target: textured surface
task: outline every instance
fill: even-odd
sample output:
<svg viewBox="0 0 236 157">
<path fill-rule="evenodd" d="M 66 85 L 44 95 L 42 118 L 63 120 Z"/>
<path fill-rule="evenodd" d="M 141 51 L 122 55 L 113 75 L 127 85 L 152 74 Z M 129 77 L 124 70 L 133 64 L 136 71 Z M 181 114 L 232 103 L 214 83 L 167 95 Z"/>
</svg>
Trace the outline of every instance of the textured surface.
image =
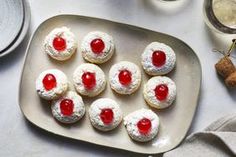
<svg viewBox="0 0 236 157">
<path fill-rule="evenodd" d="M 80 49 L 81 49 L 82 56 L 88 61 L 92 63 L 95 63 L 100 64 L 105 62 L 109 60 L 112 56 L 114 52 L 115 47 L 114 42 L 112 36 L 109 35 L 103 32 L 97 31 L 92 31 L 94 32 L 89 32 L 83 39 L 81 43 Z M 101 39 L 104 43 L 104 48 L 101 53 L 97 54 L 92 51 L 90 44 L 94 39 Z"/>
<path fill-rule="evenodd" d="M 128 94 L 128 95 L 133 93 L 140 87 L 141 81 L 141 72 L 139 67 L 135 64 L 131 62 L 126 61 L 122 61 L 113 65 L 109 71 L 109 79 L 110 87 L 115 91 L 120 94 Z M 126 86 L 122 85 L 119 80 L 119 75 L 122 70 L 128 70 L 131 74 L 132 79 L 130 84 Z"/>
<path fill-rule="evenodd" d="M 85 107 L 81 96 L 79 96 L 76 92 L 70 91 L 68 91 L 64 96 L 57 100 L 53 101 L 51 106 L 52 114 L 56 119 L 63 123 L 72 123 L 76 122 L 81 119 L 84 115 L 86 111 L 85 112 Z M 73 112 L 72 114 L 68 116 L 69 115 L 63 115 L 62 111 L 61 113 L 60 105 L 61 103 L 64 99 L 68 99 L 72 100 L 74 105 L 73 108 Z"/>
<path fill-rule="evenodd" d="M 66 75 L 61 71 L 57 69 L 49 69 L 40 73 L 37 78 L 35 82 L 36 90 L 39 95 L 40 96 L 45 99 L 47 100 L 51 100 L 59 98 L 62 94 L 66 92 L 68 88 L 68 80 Z M 50 90 L 46 90 L 44 86 L 43 81 L 44 77 L 48 74 L 53 74 L 56 80 L 56 87 Z"/>
<path fill-rule="evenodd" d="M 24 10 L 24 20 L 21 32 L 18 35 L 17 39 L 15 39 L 14 43 L 11 44 L 8 48 L 3 51 L 5 52 L 0 53 L 0 57 L 2 57 L 12 52 L 18 53 L 15 51 L 14 51 L 22 42 L 27 34 L 30 24 L 30 20 L 31 16 L 29 4 L 27 0 L 23 0 Z"/>
<path fill-rule="evenodd" d="M 176 86 L 174 82 L 174 81 L 167 77 L 163 76 L 155 76 L 157 77 L 153 77 L 150 79 L 148 81 L 145 85 L 143 92 L 145 100 L 147 101 L 149 105 L 155 108 L 159 109 L 163 109 L 168 107 L 172 104 L 176 97 Z M 156 98 L 155 91 L 156 86 L 160 85 L 161 84 L 167 85 L 168 90 L 168 94 L 165 100 L 161 101 L 160 101 Z"/>
<path fill-rule="evenodd" d="M 102 131 L 108 131 L 116 128 L 121 122 L 123 118 L 122 116 L 123 116 L 122 112 L 120 108 L 120 105 L 115 101 L 111 99 L 107 98 L 102 98 L 98 99 L 92 103 L 89 109 L 89 117 L 92 125 L 96 128 Z M 100 116 L 100 114 L 103 109 L 111 109 L 113 113 L 113 119 L 111 124 L 105 125 Z"/>
<path fill-rule="evenodd" d="M 146 109 L 139 109 L 129 114 L 125 117 L 124 118 L 124 124 L 129 135 L 133 140 L 141 142 L 146 142 L 152 140 L 157 134 L 159 130 L 159 126 L 160 122 L 159 123 L 159 118 L 152 110 Z M 137 124 L 141 119 L 146 118 L 150 120 L 151 122 L 151 127 L 150 131 L 146 134 L 141 134 L 138 129 Z"/>
<path fill-rule="evenodd" d="M 104 90 L 106 86 L 106 82 L 105 75 L 101 68 L 93 64 L 87 63 L 85 64 L 81 64 L 77 67 L 73 73 L 73 83 L 78 93 L 79 93 L 82 95 L 83 95 L 91 97 L 97 96 L 99 94 Z M 96 84 L 95 85 L 92 89 L 88 89 L 84 86 L 82 78 L 83 74 L 89 72 L 95 75 Z M 78 65 L 78 62 L 75 62 L 73 63 Z"/>
<path fill-rule="evenodd" d="M 0 3 L 0 30 L 1 34 L 0 41 L 0 52 L 5 50 L 15 39 L 17 37 L 21 30 L 24 18 L 24 12 L 22 0 L 1 0 Z"/>
<path fill-rule="evenodd" d="M 156 42 L 152 42 L 146 47 L 142 55 L 142 65 L 147 74 L 156 76 L 159 75 L 164 75 L 169 73 L 174 67 L 176 62 L 176 58 L 175 53 L 172 48 L 167 45 L 163 43 Z M 164 52 L 165 52 L 166 58 L 165 64 L 159 67 L 156 67 L 152 62 L 152 55 L 154 51 L 159 50 L 160 50 Z"/>
<path fill-rule="evenodd" d="M 230 114 L 219 119 L 211 124 L 205 129 L 202 131 L 189 136 L 188 137 L 184 143 L 178 148 L 165 154 L 164 157 L 184 157 L 188 156 L 195 157 L 205 156 L 210 157 L 235 157 L 236 155 L 236 147 L 235 143 L 236 139 L 236 114 L 234 113 L 235 114 Z"/>
<path fill-rule="evenodd" d="M 73 54 L 76 50 L 77 46 L 77 43 L 75 39 L 75 35 L 71 32 L 69 28 L 65 27 L 60 27 L 62 28 L 56 28 L 51 31 L 45 38 L 44 43 L 44 51 L 53 58 L 57 60 L 63 61 L 69 59 Z M 61 51 L 57 51 L 53 46 L 53 41 L 55 37 L 56 37 L 59 36 L 66 40 L 66 46 L 65 50 Z"/>
<path fill-rule="evenodd" d="M 201 130 L 211 123 L 214 120 L 228 113 L 235 112 L 236 92 L 227 90 L 224 85 L 217 76 L 214 69 L 214 65 L 221 56 L 211 52 L 212 48 L 225 49 L 227 46 L 221 36 L 209 32 L 203 21 L 202 8 L 203 0 L 186 0 L 177 4 L 178 8 L 169 10 L 165 9 L 166 7 L 162 5 L 153 5 L 153 0 L 100 0 L 98 4 L 98 0 L 61 0 L 59 4 L 57 0 L 52 0 L 45 2 L 45 0 L 30 0 L 31 10 L 32 14 L 31 29 L 25 41 L 12 53 L 0 59 L 0 104 L 2 112 L 0 124 L 1 132 L 0 137 L 1 141 L 0 146 L 0 156 L 14 156 L 23 157 L 27 156 L 38 157 L 42 156 L 47 157 L 55 156 L 59 157 L 70 156 L 111 157 L 112 156 L 117 157 L 140 156 L 135 154 L 89 144 L 59 137 L 48 133 L 33 126 L 25 120 L 19 108 L 17 99 L 19 79 L 26 47 L 29 36 L 37 27 L 44 20 L 54 15 L 64 13 L 71 13 L 99 17 L 136 25 L 163 32 L 176 36 L 188 43 L 196 52 L 200 58 L 203 68 L 203 75 L 202 90 L 198 108 L 191 129 L 188 134 Z M 9 113 L 11 113 L 11 117 L 9 119 Z"/>
</svg>

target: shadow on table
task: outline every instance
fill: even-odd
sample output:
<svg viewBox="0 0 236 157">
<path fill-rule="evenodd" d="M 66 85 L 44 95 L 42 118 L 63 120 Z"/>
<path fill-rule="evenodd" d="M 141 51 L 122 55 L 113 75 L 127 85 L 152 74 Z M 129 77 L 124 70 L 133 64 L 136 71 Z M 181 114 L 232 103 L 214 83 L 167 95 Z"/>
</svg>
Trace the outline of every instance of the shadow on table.
<svg viewBox="0 0 236 157">
<path fill-rule="evenodd" d="M 0 60 L 0 74 L 3 71 L 7 70 L 9 67 L 13 66 L 21 59 L 22 59 L 25 54 L 28 43 L 30 36 L 30 31 L 28 31 L 25 38 L 24 39 L 21 44 L 19 44 L 17 48 L 10 53 L 5 56 L 1 57 Z"/>
<path fill-rule="evenodd" d="M 188 4 L 194 0 L 179 0 L 169 1 L 153 0 L 143 0 L 142 3 L 148 8 L 150 8 L 150 10 L 155 12 L 158 13 L 171 14 L 175 14 L 182 11 Z"/>
<path fill-rule="evenodd" d="M 211 42 L 215 49 L 223 51 L 221 50 L 223 50 L 227 51 L 229 47 L 232 42 L 232 39 L 236 37 L 234 34 L 225 34 L 217 32 L 216 31 L 211 29 L 205 24 L 205 31 L 207 35 L 208 38 L 209 36 L 209 41 Z"/>
<path fill-rule="evenodd" d="M 213 46 L 212 50 L 215 49 L 221 51 L 227 52 L 229 48 L 232 43 L 232 39 L 236 38 L 235 34 L 225 34 L 217 32 L 211 29 L 205 24 L 205 33 L 206 31 L 208 38 L 209 36 L 209 41 L 211 41 Z M 217 76 L 219 80 L 225 88 L 228 93 L 233 100 L 236 101 L 236 88 L 230 88 L 226 87 L 225 83 L 223 78 L 216 73 L 216 78 Z M 230 55 L 234 57 L 232 58 L 231 59 L 235 66 L 236 64 L 236 53 L 235 49 L 234 52 Z M 216 54 L 216 64 L 218 60 L 223 57 L 223 55 L 217 52 L 215 52 Z M 212 53 L 214 53 L 213 51 Z"/>
<path fill-rule="evenodd" d="M 159 155 L 144 155 L 121 150 L 112 148 L 108 148 L 106 147 L 93 144 L 82 141 L 80 141 L 73 139 L 67 138 L 54 134 L 48 132 L 40 128 L 39 128 L 30 122 L 26 119 L 25 118 L 25 123 L 27 127 L 34 135 L 42 139 L 43 141 L 55 144 L 56 145 L 64 145 L 62 146 L 66 149 L 72 149 L 80 151 L 82 150 L 87 152 L 91 152 L 91 150 L 96 150 L 96 154 L 97 153 L 102 156 L 112 156 L 115 154 L 116 156 L 125 157 L 134 157 L 132 156 L 139 157 L 162 157 L 162 155 L 158 156 Z"/>
</svg>

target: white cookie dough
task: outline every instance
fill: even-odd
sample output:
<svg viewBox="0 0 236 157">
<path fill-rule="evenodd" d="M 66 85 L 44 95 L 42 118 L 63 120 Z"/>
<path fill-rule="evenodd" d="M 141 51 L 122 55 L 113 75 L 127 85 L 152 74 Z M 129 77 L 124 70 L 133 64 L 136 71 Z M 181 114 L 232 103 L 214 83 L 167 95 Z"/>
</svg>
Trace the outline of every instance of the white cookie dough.
<svg viewBox="0 0 236 157">
<path fill-rule="evenodd" d="M 85 107 L 82 98 L 77 93 L 72 91 L 68 91 L 68 92 L 57 100 L 53 101 L 52 104 L 51 108 L 53 117 L 57 120 L 63 123 L 70 124 L 70 123 L 74 123 L 81 119 L 84 116 L 85 112 Z M 67 105 L 66 107 L 64 106 L 66 109 L 63 110 L 63 101 L 72 101 L 72 107 Z"/>
<path fill-rule="evenodd" d="M 124 118 L 124 124 L 130 137 L 134 140 L 140 142 L 146 142 L 151 140 L 157 135 L 159 128 L 159 118 L 152 110 L 146 109 L 141 109 L 136 111 L 135 111 L 131 113 Z M 140 120 L 145 119 L 143 118 L 150 120 L 151 124 L 150 130 L 146 133 L 145 134 L 140 132 L 139 127 L 138 129 L 138 124 Z"/>
<path fill-rule="evenodd" d="M 91 123 L 96 129 L 103 131 L 107 131 L 115 129 L 121 122 L 122 120 L 122 112 L 119 106 L 114 100 L 107 98 L 101 98 L 95 101 L 94 101 L 90 107 L 89 111 L 89 115 Z M 101 114 L 107 109 L 112 110 L 113 116 L 113 117 L 110 123 L 105 123 L 102 119 Z M 106 120 L 107 117 L 103 115 Z"/>
<path fill-rule="evenodd" d="M 144 98 L 149 105 L 155 108 L 159 109 L 163 109 L 168 107 L 172 104 L 176 97 L 176 86 L 174 82 L 169 78 L 164 76 L 157 76 L 147 80 L 149 81 L 145 84 L 143 92 L 144 96 Z M 161 100 L 161 101 L 156 97 L 155 90 L 158 85 L 160 85 L 163 84 L 167 86 L 168 88 L 168 95 L 167 95 L 165 100 Z"/>
<path fill-rule="evenodd" d="M 163 43 L 155 42 L 153 42 L 147 46 L 144 51 L 141 58 L 142 59 L 141 63 L 142 63 L 143 68 L 147 74 L 155 76 L 158 75 L 164 75 L 170 72 L 175 66 L 176 60 L 176 56 L 172 48 L 167 45 Z M 154 65 L 152 60 L 152 56 L 155 51 L 160 51 L 164 52 L 166 58 L 164 64 L 160 66 L 156 66 Z"/>
<path fill-rule="evenodd" d="M 43 44 L 45 52 L 54 59 L 61 61 L 63 61 L 69 59 L 75 52 L 77 47 L 75 37 L 73 33 L 71 32 L 69 28 L 65 27 L 60 27 L 62 28 L 56 28 L 51 31 L 46 37 Z M 65 49 L 61 50 L 57 50 L 53 45 L 53 42 L 56 37 L 60 37 L 64 39 L 66 44 L 66 45 Z"/>
<path fill-rule="evenodd" d="M 141 73 L 138 66 L 136 64 L 126 61 L 122 61 L 112 66 L 109 72 L 109 80 L 111 88 L 115 91 L 120 94 L 131 94 L 135 92 L 139 87 L 141 83 Z M 120 82 L 119 77 L 120 72 L 124 70 L 128 70 L 130 72 L 131 76 L 131 81 L 128 85 L 124 85 Z"/>
<path fill-rule="evenodd" d="M 93 97 L 98 95 L 104 90 L 106 86 L 106 82 L 105 75 L 101 68 L 100 68 L 96 65 L 88 63 L 84 63 L 77 67 L 78 68 L 74 71 L 73 78 L 74 86 L 77 92 L 84 96 Z M 84 73 L 90 73 L 94 75 L 95 76 L 96 84 L 93 88 L 89 89 L 84 85 L 82 77 Z"/>
<path fill-rule="evenodd" d="M 112 37 L 106 33 L 98 31 L 94 31 L 87 34 L 82 41 L 81 46 L 81 52 L 84 59 L 92 63 L 100 64 L 108 61 L 112 56 L 114 52 L 115 46 L 114 47 L 114 42 Z M 91 47 L 91 42 L 96 39 L 101 39 L 104 45 L 104 47 L 103 49 L 100 53 L 96 52 L 98 53 L 93 52 L 92 48 Z"/>
<path fill-rule="evenodd" d="M 68 85 L 68 81 L 66 76 L 62 71 L 55 69 L 51 69 L 44 71 L 40 74 L 36 80 L 36 90 L 39 96 L 44 99 L 49 100 L 57 99 L 58 98 L 67 91 Z M 43 83 L 43 81 L 46 75 L 49 75 L 47 74 L 55 76 L 56 82 L 56 86 L 53 88 L 49 90 L 46 89 Z"/>
</svg>

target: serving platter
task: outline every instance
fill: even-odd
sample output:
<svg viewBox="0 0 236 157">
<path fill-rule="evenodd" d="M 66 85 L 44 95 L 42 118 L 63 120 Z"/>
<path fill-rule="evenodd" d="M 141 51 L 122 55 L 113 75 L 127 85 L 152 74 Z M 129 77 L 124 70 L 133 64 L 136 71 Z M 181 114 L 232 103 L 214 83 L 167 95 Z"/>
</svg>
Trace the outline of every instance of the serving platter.
<svg viewBox="0 0 236 157">
<path fill-rule="evenodd" d="M 91 143 L 138 153 L 149 154 L 156 154 L 165 152 L 177 146 L 184 138 L 190 126 L 197 106 L 201 83 L 201 66 L 198 58 L 195 52 L 184 42 L 172 36 L 165 34 L 133 26 L 100 19 L 75 15 L 60 15 L 51 18 L 42 23 L 34 33 L 28 46 L 21 78 L 19 94 L 19 101 L 20 107 L 26 119 L 35 125 L 49 132 L 66 137 Z M 64 125 L 57 122 L 52 116 L 50 108 L 50 103 L 39 98 L 35 89 L 35 81 L 38 75 L 43 71 L 52 68 L 56 68 L 62 70 L 68 77 L 72 83 L 72 75 L 77 66 L 85 62 L 82 57 L 78 49 L 76 54 L 74 54 L 70 60 L 63 62 L 59 62 L 52 59 L 44 53 L 42 44 L 45 37 L 53 28 L 64 26 L 69 27 L 76 36 L 79 48 L 82 39 L 88 32 L 97 30 L 106 32 L 114 38 L 116 49 L 115 54 L 109 62 L 99 65 L 106 74 L 107 81 L 110 67 L 117 62 L 124 60 L 133 62 L 141 68 L 141 55 L 144 49 L 150 42 L 157 41 L 165 43 L 171 46 L 176 53 L 177 61 L 175 69 L 167 75 L 174 80 L 177 86 L 177 97 L 173 105 L 167 109 L 161 110 L 151 109 L 159 115 L 161 124 L 159 132 L 156 138 L 149 142 L 145 143 L 138 143 L 131 140 L 128 135 L 123 124 L 116 129 L 112 131 L 104 133 L 96 130 L 91 126 L 87 113 L 78 123 L 71 125 Z M 142 71 L 142 84 L 140 89 L 132 95 L 124 96 L 114 93 L 108 85 L 103 93 L 94 98 L 89 98 L 83 97 L 87 110 L 93 101 L 99 98 L 104 97 L 112 98 L 119 103 L 125 115 L 138 109 L 143 108 L 149 108 L 143 98 L 142 92 L 144 83 L 151 77 Z M 70 85 L 71 90 L 75 89 Z"/>
</svg>

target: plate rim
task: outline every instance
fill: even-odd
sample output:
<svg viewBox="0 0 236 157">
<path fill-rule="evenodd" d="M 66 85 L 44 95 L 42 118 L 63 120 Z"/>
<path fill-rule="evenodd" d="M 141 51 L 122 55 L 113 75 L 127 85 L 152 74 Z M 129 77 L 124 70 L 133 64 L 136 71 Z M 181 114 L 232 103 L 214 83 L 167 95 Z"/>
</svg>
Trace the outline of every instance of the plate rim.
<svg viewBox="0 0 236 157">
<path fill-rule="evenodd" d="M 24 7 L 23 0 L 19 0 L 15 3 L 11 0 L 6 0 L 4 1 L 8 4 L 6 5 L 4 5 L 10 7 L 6 10 L 10 10 L 13 9 L 14 14 L 19 15 L 19 16 L 17 19 L 14 15 L 13 17 L 14 19 L 12 25 L 13 24 L 14 26 L 14 22 L 16 27 L 13 31 L 13 36 L 9 37 L 10 36 L 6 37 L 12 39 L 7 42 L 5 42 L 5 46 L 1 47 L 0 48 L 0 52 L 4 52 L 4 50 L 8 49 L 15 41 L 18 37 L 22 30 L 24 23 L 25 9 Z M 7 15 L 8 18 L 12 12 L 10 11 L 6 11 L 8 12 L 4 15 Z M 11 23 L 10 24 L 9 21 L 7 23 L 2 22 L 5 24 L 7 24 L 8 27 Z M 1 31 L 7 28 L 5 28 L 5 27 L 1 27 Z M 7 19 L 3 19 L 3 21 L 5 20 Z M 11 16 L 10 20 L 11 18 L 12 18 Z M 11 20 L 10 21 L 12 22 Z"/>
<path fill-rule="evenodd" d="M 202 69 L 201 62 L 197 54 L 187 43 L 180 39 L 171 35 L 153 30 L 145 27 L 138 27 L 140 26 L 125 23 L 111 20 L 109 19 L 96 17 L 88 16 L 73 14 L 59 14 L 54 16 L 50 17 L 39 24 L 32 34 L 29 41 L 28 42 L 26 52 L 24 56 L 22 68 L 20 73 L 21 75 L 18 87 L 18 104 L 22 113 L 27 120 L 35 126 L 45 131 L 62 137 L 85 142 L 92 144 L 119 150 L 124 151 L 130 152 L 138 154 L 149 155 L 155 155 L 170 151 L 171 150 L 178 146 L 183 140 L 186 136 L 192 124 L 193 119 L 195 116 L 199 103 L 201 87 L 202 87 Z M 189 126 L 179 139 L 178 144 L 177 144 L 170 149 L 161 151 L 157 153 L 158 152 L 154 152 L 144 153 L 140 151 L 134 151 L 129 149 L 125 149 L 118 147 L 114 147 L 110 145 L 109 146 L 101 144 L 102 143 L 94 143 L 94 142 L 82 139 L 77 139 L 54 132 L 46 129 L 38 125 L 29 119 L 25 114 L 20 103 L 20 92 L 21 86 L 23 79 L 23 73 L 26 66 L 26 60 L 28 56 L 31 43 L 36 33 L 42 25 L 55 18 L 58 18 L 62 16 L 75 16 L 83 18 L 88 18 L 97 20 L 101 20 L 114 23 L 117 24 L 124 25 L 146 31 L 153 32 L 168 36 L 175 39 L 179 41 L 187 47 L 192 50 L 193 53 L 199 65 L 199 74 L 200 74 L 199 78 L 200 78 L 198 83 L 199 83 L 198 89 L 196 94 L 197 94 L 196 100 L 194 100 L 196 105 L 194 107 L 194 111 L 189 122 Z"/>
<path fill-rule="evenodd" d="M 31 18 L 30 6 L 28 1 L 26 0 L 22 0 L 23 6 L 24 18 L 21 30 L 20 31 L 15 40 L 13 41 L 16 41 L 12 43 L 1 53 L 0 54 L 0 58 L 2 58 L 6 56 L 15 50 L 22 42 L 25 38 L 25 36 L 26 36 L 30 26 Z"/>
</svg>

